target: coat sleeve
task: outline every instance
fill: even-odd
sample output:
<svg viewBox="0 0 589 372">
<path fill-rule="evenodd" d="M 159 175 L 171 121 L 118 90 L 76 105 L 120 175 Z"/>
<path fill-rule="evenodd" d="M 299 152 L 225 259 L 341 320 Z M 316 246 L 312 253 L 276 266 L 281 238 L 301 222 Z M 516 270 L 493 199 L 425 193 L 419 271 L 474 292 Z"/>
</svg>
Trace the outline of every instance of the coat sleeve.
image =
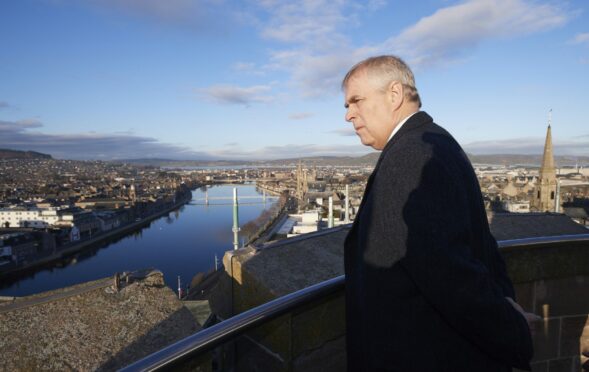
<svg viewBox="0 0 589 372">
<path fill-rule="evenodd" d="M 438 311 L 453 329 L 495 359 L 517 368 L 528 369 L 533 352 L 530 333 L 525 318 L 514 309 L 504 298 L 512 287 L 496 245 L 471 246 L 482 239 L 473 236 L 473 219 L 477 217 L 477 208 L 471 204 L 481 202 L 473 199 L 472 188 L 479 185 L 467 185 L 459 166 L 455 169 L 445 158 L 441 159 L 434 151 L 421 151 L 418 146 L 408 146 L 388 153 L 374 182 L 374 192 L 380 199 L 375 202 L 376 207 L 373 221 L 382 221 L 376 226 L 398 252 L 398 262 L 429 304 Z M 482 254 L 489 260 L 500 260 L 496 267 L 503 271 L 491 273 L 488 268 L 479 258 Z"/>
</svg>

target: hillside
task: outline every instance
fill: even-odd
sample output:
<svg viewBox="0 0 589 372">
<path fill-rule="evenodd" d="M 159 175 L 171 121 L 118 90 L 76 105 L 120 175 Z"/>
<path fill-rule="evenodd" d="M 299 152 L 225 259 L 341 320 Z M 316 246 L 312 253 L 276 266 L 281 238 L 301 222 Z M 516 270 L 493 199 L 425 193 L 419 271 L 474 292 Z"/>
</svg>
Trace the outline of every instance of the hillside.
<svg viewBox="0 0 589 372">
<path fill-rule="evenodd" d="M 24 151 L 5 149 L 0 149 L 0 159 L 52 159 L 52 156 L 48 154 L 45 154 L 33 151 Z"/>
</svg>

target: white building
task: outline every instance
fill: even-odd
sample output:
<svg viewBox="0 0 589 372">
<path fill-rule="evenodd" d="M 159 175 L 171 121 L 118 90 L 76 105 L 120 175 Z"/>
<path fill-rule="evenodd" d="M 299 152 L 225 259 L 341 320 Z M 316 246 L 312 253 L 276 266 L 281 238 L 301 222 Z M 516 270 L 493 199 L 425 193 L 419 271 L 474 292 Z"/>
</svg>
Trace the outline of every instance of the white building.
<svg viewBox="0 0 589 372">
<path fill-rule="evenodd" d="M 514 213 L 530 213 L 530 202 L 528 201 L 516 201 L 504 200 L 502 203 L 504 209 L 509 212 Z"/>
<path fill-rule="evenodd" d="M 5 227 L 20 227 L 43 228 L 63 224 L 65 216 L 67 218 L 68 214 L 60 213 L 58 209 L 54 208 L 28 208 L 16 207 L 14 208 L 4 208 L 0 209 L 0 226 Z"/>
</svg>

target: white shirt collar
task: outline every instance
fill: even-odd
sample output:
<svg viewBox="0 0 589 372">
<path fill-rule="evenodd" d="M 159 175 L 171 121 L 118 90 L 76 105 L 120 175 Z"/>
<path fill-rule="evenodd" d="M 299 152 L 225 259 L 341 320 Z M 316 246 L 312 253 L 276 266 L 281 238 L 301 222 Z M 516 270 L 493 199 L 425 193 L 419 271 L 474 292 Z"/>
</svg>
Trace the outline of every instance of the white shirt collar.
<svg viewBox="0 0 589 372">
<path fill-rule="evenodd" d="M 387 144 L 393 137 L 407 121 L 410 118 L 415 114 L 418 112 L 414 112 L 405 118 L 401 121 L 399 123 L 393 130 L 387 141 Z"/>
</svg>

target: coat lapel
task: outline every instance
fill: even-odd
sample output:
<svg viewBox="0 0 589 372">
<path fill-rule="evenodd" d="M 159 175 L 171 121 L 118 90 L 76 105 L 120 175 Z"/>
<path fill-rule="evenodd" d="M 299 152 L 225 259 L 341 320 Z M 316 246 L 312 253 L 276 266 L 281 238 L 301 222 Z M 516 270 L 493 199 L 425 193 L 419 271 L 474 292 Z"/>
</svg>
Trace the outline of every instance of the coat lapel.
<svg viewBox="0 0 589 372">
<path fill-rule="evenodd" d="M 410 118 L 408 120 L 388 143 L 382 151 L 380 155 L 373 171 L 369 177 L 360 206 L 356 215 L 357 216 L 359 215 L 371 189 L 374 178 L 377 173 L 383 158 L 384 158 L 386 153 L 407 133 L 420 127 L 429 122 L 433 122 L 433 119 L 425 112 L 419 111 Z M 355 218 L 352 229 L 356 226 L 358 218 Z"/>
</svg>

